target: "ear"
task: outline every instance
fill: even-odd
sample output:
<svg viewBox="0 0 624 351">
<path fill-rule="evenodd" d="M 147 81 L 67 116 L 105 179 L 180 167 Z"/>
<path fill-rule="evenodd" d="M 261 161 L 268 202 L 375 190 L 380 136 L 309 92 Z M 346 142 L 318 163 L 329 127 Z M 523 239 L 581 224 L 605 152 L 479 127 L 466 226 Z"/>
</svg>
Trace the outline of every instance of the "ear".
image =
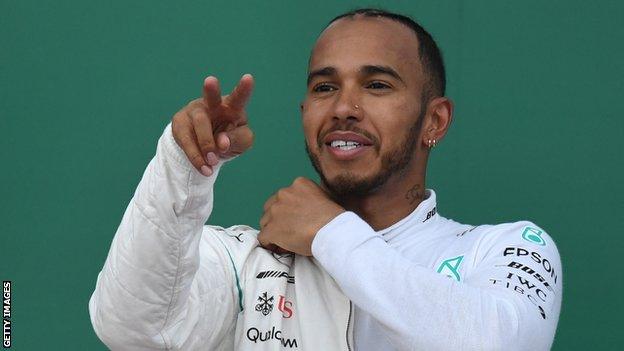
<svg viewBox="0 0 624 351">
<path fill-rule="evenodd" d="M 448 97 L 437 97 L 430 101 L 427 107 L 427 111 L 422 129 L 422 143 L 428 148 L 438 143 L 443 139 L 451 124 L 453 116 L 453 103 Z"/>
</svg>

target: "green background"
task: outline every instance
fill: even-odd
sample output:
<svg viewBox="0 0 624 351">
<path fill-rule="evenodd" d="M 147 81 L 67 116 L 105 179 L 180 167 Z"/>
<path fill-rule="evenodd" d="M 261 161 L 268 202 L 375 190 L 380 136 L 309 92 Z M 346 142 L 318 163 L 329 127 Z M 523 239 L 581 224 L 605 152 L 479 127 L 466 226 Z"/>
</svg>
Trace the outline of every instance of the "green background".
<svg viewBox="0 0 624 351">
<path fill-rule="evenodd" d="M 624 3 L 616 1 L 465 1 L 303 2 L 285 1 L 259 2 L 52 1 L 0 1 L 0 190 L 1 278 L 13 280 L 13 349 L 18 350 L 104 350 L 91 328 L 86 306 L 117 226 L 166 123 L 177 110 L 200 94 L 204 76 L 217 75 L 227 92 L 244 72 L 254 73 L 257 85 L 249 108 L 250 124 L 257 134 L 254 149 L 223 168 L 216 190 L 216 205 L 211 222 L 222 225 L 249 224 L 257 227 L 264 202 L 272 193 L 301 175 L 317 179 L 305 155 L 298 105 L 304 94 L 307 57 L 320 29 L 338 13 L 366 4 L 411 14 L 435 36 L 444 52 L 448 71 L 448 94 L 456 103 L 455 123 L 431 159 L 427 185 L 438 192 L 440 213 L 461 222 L 478 224 L 529 219 L 546 229 L 557 242 L 563 261 L 564 291 L 562 310 L 554 350 L 619 349 L 624 344 L 621 259 L 624 240 L 622 234 L 622 164 L 624 49 Z"/>
</svg>

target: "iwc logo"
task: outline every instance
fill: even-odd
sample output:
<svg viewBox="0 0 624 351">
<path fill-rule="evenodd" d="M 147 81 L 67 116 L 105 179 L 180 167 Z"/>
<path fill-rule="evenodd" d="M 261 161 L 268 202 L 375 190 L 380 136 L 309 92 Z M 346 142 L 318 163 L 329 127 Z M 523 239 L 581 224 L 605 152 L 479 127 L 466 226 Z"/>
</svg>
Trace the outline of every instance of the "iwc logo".
<svg viewBox="0 0 624 351">
<path fill-rule="evenodd" d="M 539 229 L 531 227 L 526 227 L 523 232 L 522 234 L 522 238 L 527 241 L 541 246 L 545 246 L 546 244 L 545 240 L 540 236 L 543 234 L 543 231 Z"/>
<path fill-rule="evenodd" d="M 437 272 L 445 275 L 459 282 L 461 279 L 459 272 L 459 268 L 462 261 L 464 257 L 463 255 L 452 258 L 443 261 L 437 270 Z"/>
</svg>

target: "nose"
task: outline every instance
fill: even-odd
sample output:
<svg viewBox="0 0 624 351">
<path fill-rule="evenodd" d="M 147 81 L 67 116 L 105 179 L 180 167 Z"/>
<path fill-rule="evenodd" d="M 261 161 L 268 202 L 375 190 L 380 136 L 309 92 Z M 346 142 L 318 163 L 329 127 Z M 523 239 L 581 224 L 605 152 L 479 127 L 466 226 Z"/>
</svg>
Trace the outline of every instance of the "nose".
<svg viewBox="0 0 624 351">
<path fill-rule="evenodd" d="M 346 120 L 361 121 L 363 113 L 361 103 L 358 102 L 358 97 L 356 92 L 351 89 L 347 88 L 343 88 L 340 92 L 336 101 L 335 102 L 333 120 Z"/>
</svg>

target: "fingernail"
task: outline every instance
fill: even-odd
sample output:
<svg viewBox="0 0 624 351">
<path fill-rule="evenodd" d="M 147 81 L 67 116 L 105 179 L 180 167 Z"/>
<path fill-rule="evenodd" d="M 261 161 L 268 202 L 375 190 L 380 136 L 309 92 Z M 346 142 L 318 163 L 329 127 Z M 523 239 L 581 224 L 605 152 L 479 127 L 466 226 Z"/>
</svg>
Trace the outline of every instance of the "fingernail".
<svg viewBox="0 0 624 351">
<path fill-rule="evenodd" d="M 229 137 L 226 135 L 225 134 L 224 143 L 224 151 L 228 151 L 231 145 L 231 141 Z"/>
<path fill-rule="evenodd" d="M 212 166 L 216 165 L 219 161 L 219 160 L 215 153 L 213 152 L 208 152 L 206 155 L 206 159 L 208 164 L 211 166 Z"/>
<path fill-rule="evenodd" d="M 212 169 L 205 165 L 203 165 L 200 170 L 203 175 L 208 177 L 208 176 L 212 175 L 213 172 Z"/>
</svg>

